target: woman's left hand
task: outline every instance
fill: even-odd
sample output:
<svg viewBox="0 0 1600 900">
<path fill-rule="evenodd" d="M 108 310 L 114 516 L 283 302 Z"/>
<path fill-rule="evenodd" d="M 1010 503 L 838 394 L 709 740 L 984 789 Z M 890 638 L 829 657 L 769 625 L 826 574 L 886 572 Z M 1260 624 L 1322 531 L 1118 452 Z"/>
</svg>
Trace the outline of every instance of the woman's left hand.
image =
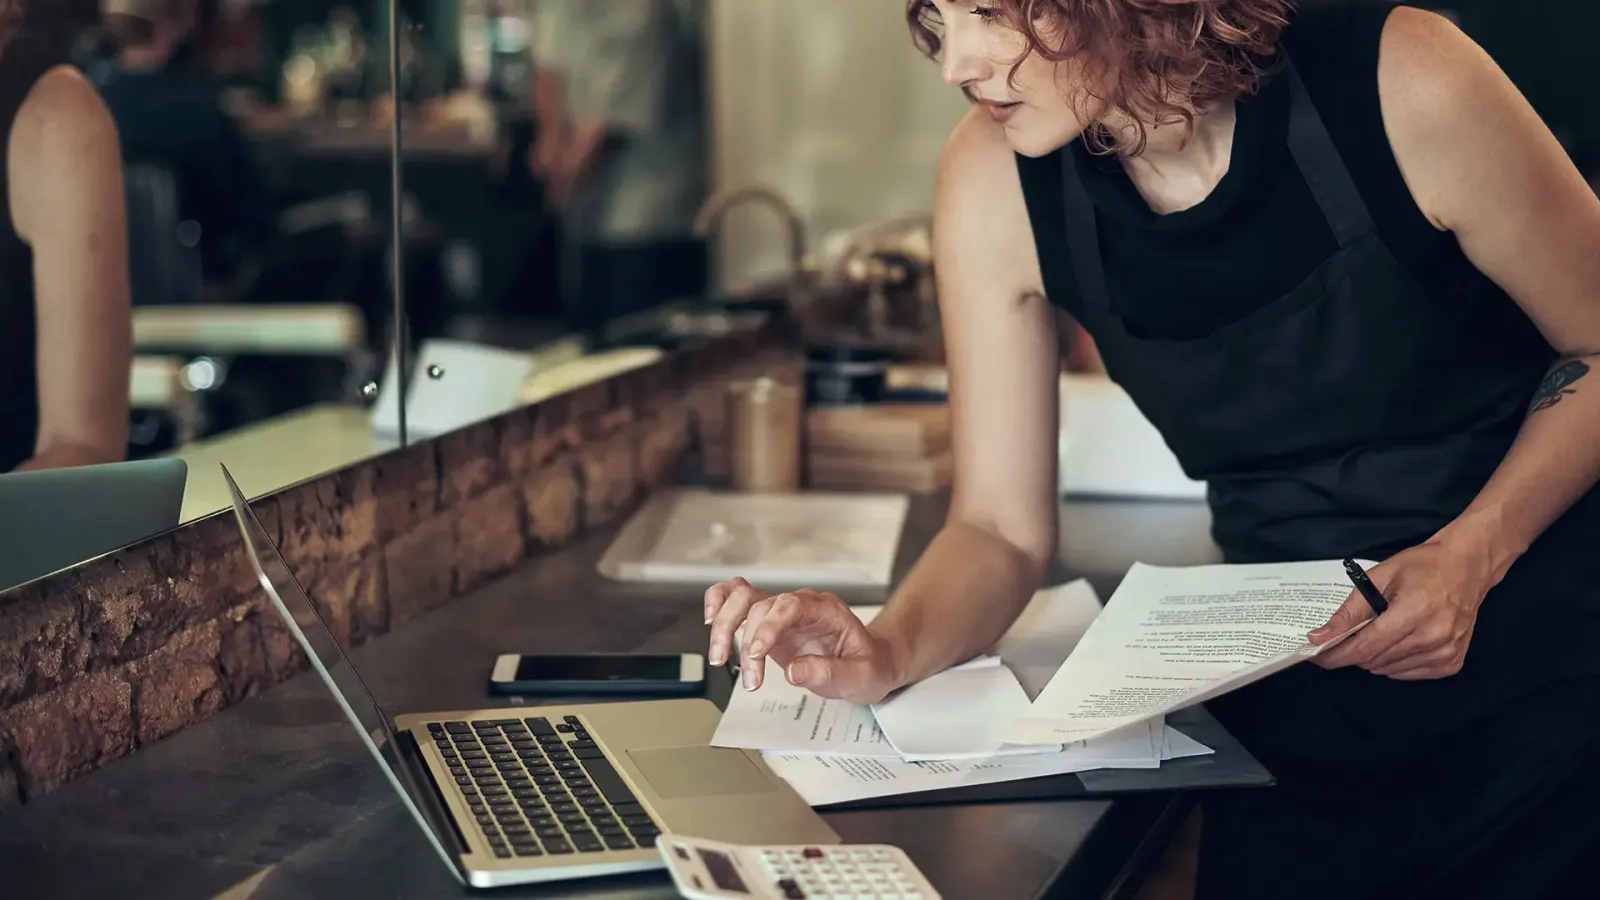
<svg viewBox="0 0 1600 900">
<path fill-rule="evenodd" d="M 1403 680 L 1422 680 L 1448 677 L 1461 671 L 1474 629 L 1478 610 L 1493 582 L 1484 563 L 1471 554 L 1436 540 L 1405 550 L 1371 569 L 1370 579 L 1389 602 L 1389 609 L 1338 645 L 1314 658 L 1316 665 L 1329 669 L 1355 665 L 1377 675 Z M 1360 591 L 1354 591 L 1325 626 L 1310 633 L 1311 642 L 1319 645 L 1346 633 L 1374 615 Z"/>
</svg>

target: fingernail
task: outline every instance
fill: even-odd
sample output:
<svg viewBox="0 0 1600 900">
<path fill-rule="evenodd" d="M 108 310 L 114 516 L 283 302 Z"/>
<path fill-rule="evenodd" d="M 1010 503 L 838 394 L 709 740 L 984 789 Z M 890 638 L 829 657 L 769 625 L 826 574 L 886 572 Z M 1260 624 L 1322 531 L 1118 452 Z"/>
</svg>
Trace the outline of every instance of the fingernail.
<svg viewBox="0 0 1600 900">
<path fill-rule="evenodd" d="M 743 673 L 742 679 L 744 687 L 747 691 L 752 691 L 756 689 L 756 684 L 755 682 L 756 676 L 754 668 L 746 668 Z"/>
<path fill-rule="evenodd" d="M 704 621 L 704 624 L 708 625 L 712 623 L 713 618 L 710 614 L 706 614 Z"/>
<path fill-rule="evenodd" d="M 791 684 L 798 686 L 802 685 L 804 681 L 804 668 L 797 663 L 792 662 L 789 666 L 786 673 L 787 677 Z"/>
<path fill-rule="evenodd" d="M 724 664 L 726 660 L 724 651 L 719 648 L 711 650 L 710 657 L 710 661 L 713 666 L 720 666 Z"/>
<path fill-rule="evenodd" d="M 747 649 L 747 656 L 752 659 L 757 659 L 766 648 L 763 642 L 758 640 L 752 642 Z"/>
</svg>

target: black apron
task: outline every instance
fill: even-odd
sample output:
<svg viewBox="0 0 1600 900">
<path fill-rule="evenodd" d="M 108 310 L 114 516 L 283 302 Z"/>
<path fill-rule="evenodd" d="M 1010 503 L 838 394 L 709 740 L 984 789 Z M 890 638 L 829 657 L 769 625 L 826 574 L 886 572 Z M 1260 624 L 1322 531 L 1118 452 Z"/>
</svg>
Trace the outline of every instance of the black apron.
<svg viewBox="0 0 1600 900">
<path fill-rule="evenodd" d="M 1512 302 L 1473 305 L 1430 295 L 1389 251 L 1298 74 L 1286 63 L 1292 98 L 1288 147 L 1338 243 L 1338 250 L 1295 290 L 1201 339 L 1168 341 L 1133 335 L 1111 307 L 1092 206 L 1070 147 L 1062 151 L 1069 251 L 1081 299 L 1081 318 L 1112 376 L 1160 431 L 1189 476 L 1208 482 L 1214 536 L 1230 563 L 1387 556 L 1426 540 L 1471 504 L 1521 428 L 1530 396 L 1555 355 L 1509 352 L 1495 342 L 1519 311 Z M 1592 492 L 1538 542 L 1484 602 L 1464 672 L 1454 678 L 1402 683 L 1350 668 L 1330 672 L 1304 664 L 1207 705 L 1279 778 L 1271 791 L 1214 794 L 1205 800 L 1200 889 L 1201 899 L 1542 896 L 1566 864 L 1600 841 L 1592 806 L 1573 828 L 1569 814 L 1600 801 L 1599 728 L 1572 715 L 1600 701 L 1600 642 L 1594 639 L 1600 563 L 1573 563 L 1575 548 L 1594 554 L 1600 506 Z M 1565 600 L 1577 584 L 1587 585 L 1582 603 Z M 1551 798 L 1577 797 L 1571 810 Z"/>
</svg>

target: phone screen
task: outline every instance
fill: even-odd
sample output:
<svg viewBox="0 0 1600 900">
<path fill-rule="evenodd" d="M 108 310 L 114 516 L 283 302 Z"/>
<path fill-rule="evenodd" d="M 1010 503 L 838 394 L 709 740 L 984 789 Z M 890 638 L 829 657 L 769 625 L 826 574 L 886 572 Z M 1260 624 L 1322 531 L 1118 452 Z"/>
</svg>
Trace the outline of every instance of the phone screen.
<svg viewBox="0 0 1600 900">
<path fill-rule="evenodd" d="M 682 667 L 680 655 L 526 655 L 521 657 L 514 677 L 517 682 L 571 681 L 576 682 L 632 681 L 680 681 Z"/>
</svg>

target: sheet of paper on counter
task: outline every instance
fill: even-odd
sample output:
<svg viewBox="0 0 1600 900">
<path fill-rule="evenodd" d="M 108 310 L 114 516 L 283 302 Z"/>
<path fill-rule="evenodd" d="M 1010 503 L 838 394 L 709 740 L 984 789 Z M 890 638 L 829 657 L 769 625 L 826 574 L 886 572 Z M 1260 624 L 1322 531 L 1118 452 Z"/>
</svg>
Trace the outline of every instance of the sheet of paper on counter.
<svg viewBox="0 0 1600 900">
<path fill-rule="evenodd" d="M 1163 760 L 1208 754 L 1213 751 L 1162 722 L 1153 721 L 1088 744 L 1075 745 L 1056 753 L 993 757 L 988 759 L 911 762 L 894 758 L 782 753 L 763 753 L 767 764 L 813 806 L 850 802 L 902 794 L 1022 780 L 1110 768 L 1157 768 Z M 1159 745 L 1165 752 L 1151 750 Z"/>
</svg>

